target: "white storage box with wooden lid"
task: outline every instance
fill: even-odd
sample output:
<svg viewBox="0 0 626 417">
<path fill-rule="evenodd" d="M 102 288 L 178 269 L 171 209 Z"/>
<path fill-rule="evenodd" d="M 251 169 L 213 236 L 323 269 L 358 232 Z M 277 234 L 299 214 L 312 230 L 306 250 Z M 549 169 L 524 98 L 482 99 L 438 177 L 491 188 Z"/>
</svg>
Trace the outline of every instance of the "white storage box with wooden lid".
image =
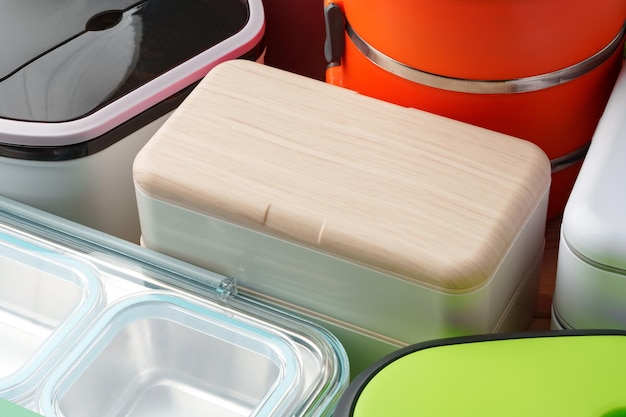
<svg viewBox="0 0 626 417">
<path fill-rule="evenodd" d="M 216 66 L 139 153 L 133 163 L 143 245 L 237 279 L 241 288 L 321 323 L 335 333 L 346 347 L 354 374 L 395 348 L 424 340 L 448 336 L 524 329 L 532 315 L 543 250 L 550 168 L 547 156 L 530 142 L 420 111 L 362 96 L 348 90 L 252 62 L 237 60 Z"/>
</svg>

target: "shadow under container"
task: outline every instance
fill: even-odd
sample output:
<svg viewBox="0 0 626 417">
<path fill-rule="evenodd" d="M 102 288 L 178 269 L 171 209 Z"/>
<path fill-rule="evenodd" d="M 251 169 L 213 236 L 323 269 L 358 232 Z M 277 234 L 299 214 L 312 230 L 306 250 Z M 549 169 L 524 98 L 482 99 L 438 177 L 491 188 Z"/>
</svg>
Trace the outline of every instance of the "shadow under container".
<svg viewBox="0 0 626 417">
<path fill-rule="evenodd" d="M 592 143 L 564 212 L 561 228 L 553 304 L 553 327 L 566 329 L 607 328 L 626 329 L 626 215 L 626 196 L 622 179 L 626 177 L 626 167 L 623 162 L 626 152 L 626 67 L 623 68 L 594 135 Z"/>
<path fill-rule="evenodd" d="M 393 353 L 372 366 L 354 379 L 339 401 L 332 417 L 367 417 L 390 415 L 399 417 L 432 416 L 449 417 L 465 415 L 526 417 L 532 415 L 618 417 L 626 417 L 626 400 L 622 394 L 625 382 L 626 360 L 623 353 L 626 348 L 626 333 L 618 331 L 590 331 L 553 332 L 478 336 L 435 340 L 411 346 Z"/>
<path fill-rule="evenodd" d="M 551 161 L 553 174 L 548 219 L 561 215 L 598 121 L 619 71 L 623 54 L 626 3 L 621 0 L 608 0 L 598 3 L 581 0 L 492 1 L 488 0 L 398 0 L 383 2 L 375 0 L 326 0 L 327 53 L 327 82 L 387 101 L 432 112 L 531 141 L 543 149 Z"/>
<path fill-rule="evenodd" d="M 326 330 L 251 298 L 239 295 L 235 281 L 66 220 L 2 197 L 0 201 L 0 352 L 0 397 L 19 407 L 49 417 L 128 417 L 159 416 L 276 417 L 280 416 L 329 417 L 339 396 L 348 384 L 349 365 L 343 346 Z"/>
<path fill-rule="evenodd" d="M 220 0 L 216 1 L 130 0 L 63 0 L 54 3 L 7 0 L 0 4 L 0 168 L 0 176 L 8 180 L 0 183 L 0 194 L 133 242 L 138 242 L 140 233 L 132 179 L 131 164 L 137 152 L 190 90 L 216 63 L 235 58 L 262 59 L 264 23 L 263 7 L 260 0 Z"/>
<path fill-rule="evenodd" d="M 135 158 L 134 173 L 144 246 L 236 279 L 241 289 L 313 320 L 332 331 L 347 349 L 353 373 L 396 348 L 415 342 L 444 336 L 525 329 L 533 313 L 544 246 L 545 219 L 550 179 L 549 163 L 544 153 L 532 143 L 447 118 L 373 99 L 323 82 L 248 61 L 239 60 L 222 63 L 212 70 Z"/>
</svg>

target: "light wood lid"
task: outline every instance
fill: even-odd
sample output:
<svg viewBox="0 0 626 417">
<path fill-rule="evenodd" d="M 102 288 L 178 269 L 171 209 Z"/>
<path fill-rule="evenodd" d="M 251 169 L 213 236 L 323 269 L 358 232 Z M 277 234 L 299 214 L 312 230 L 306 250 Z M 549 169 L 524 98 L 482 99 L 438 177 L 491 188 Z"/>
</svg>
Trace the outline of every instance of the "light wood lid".
<svg viewBox="0 0 626 417">
<path fill-rule="evenodd" d="M 318 81 L 249 61 L 234 60 L 215 67 L 139 153 L 134 164 L 135 185 L 148 196 L 276 236 L 445 291 L 467 290 L 481 285 L 488 280 L 550 183 L 550 160 L 537 146 L 522 140 L 418 110 L 401 107 Z"/>
</svg>

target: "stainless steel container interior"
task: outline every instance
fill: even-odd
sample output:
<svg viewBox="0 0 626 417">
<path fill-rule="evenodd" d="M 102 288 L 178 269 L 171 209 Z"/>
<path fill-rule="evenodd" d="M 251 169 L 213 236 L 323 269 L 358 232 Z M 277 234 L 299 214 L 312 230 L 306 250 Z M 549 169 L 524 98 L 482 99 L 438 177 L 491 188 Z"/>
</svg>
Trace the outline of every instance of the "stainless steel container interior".
<svg viewBox="0 0 626 417">
<path fill-rule="evenodd" d="M 280 404 L 288 404 L 294 393 L 300 394 L 297 377 L 296 347 L 267 332 L 235 322 L 229 322 L 207 310 L 192 311 L 193 306 L 175 297 L 151 294 L 143 296 L 131 297 L 115 305 L 86 336 L 84 347 L 80 344 L 76 355 L 71 355 L 63 362 L 44 387 L 40 407 L 47 416 L 86 417 L 117 416 L 122 417 L 199 416 L 233 417 L 237 416 L 268 415 Z"/>
<path fill-rule="evenodd" d="M 336 338 L 326 330 L 238 292 L 235 280 L 188 264 L 22 204 L 0 197 L 0 397 L 47 417 L 140 417 L 144 416 L 225 417 L 329 417 L 335 403 L 348 383 L 349 369 L 346 353 Z"/>
</svg>

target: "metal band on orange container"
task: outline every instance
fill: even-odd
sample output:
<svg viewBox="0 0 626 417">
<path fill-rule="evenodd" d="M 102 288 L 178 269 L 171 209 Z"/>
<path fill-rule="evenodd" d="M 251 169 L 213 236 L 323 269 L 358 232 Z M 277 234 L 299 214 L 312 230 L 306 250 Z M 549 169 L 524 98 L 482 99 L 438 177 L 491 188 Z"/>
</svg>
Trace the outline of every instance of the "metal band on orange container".
<svg viewBox="0 0 626 417">
<path fill-rule="evenodd" d="M 539 75 L 507 80 L 483 80 L 454 78 L 423 71 L 407 65 L 392 58 L 371 46 L 357 34 L 351 25 L 346 21 L 346 31 L 349 38 L 363 55 L 374 64 L 387 71 L 397 76 L 413 82 L 432 87 L 457 92 L 481 94 L 506 94 L 536 91 L 559 85 L 573 80 L 589 72 L 607 60 L 619 47 L 626 31 L 625 24 L 610 43 L 594 55 L 574 65 L 555 71 Z"/>
<path fill-rule="evenodd" d="M 552 173 L 558 172 L 568 168 L 573 165 L 574 165 L 583 161 L 586 155 L 590 145 L 590 141 L 582 147 L 576 149 L 573 151 L 554 159 L 550 160 Z"/>
</svg>

